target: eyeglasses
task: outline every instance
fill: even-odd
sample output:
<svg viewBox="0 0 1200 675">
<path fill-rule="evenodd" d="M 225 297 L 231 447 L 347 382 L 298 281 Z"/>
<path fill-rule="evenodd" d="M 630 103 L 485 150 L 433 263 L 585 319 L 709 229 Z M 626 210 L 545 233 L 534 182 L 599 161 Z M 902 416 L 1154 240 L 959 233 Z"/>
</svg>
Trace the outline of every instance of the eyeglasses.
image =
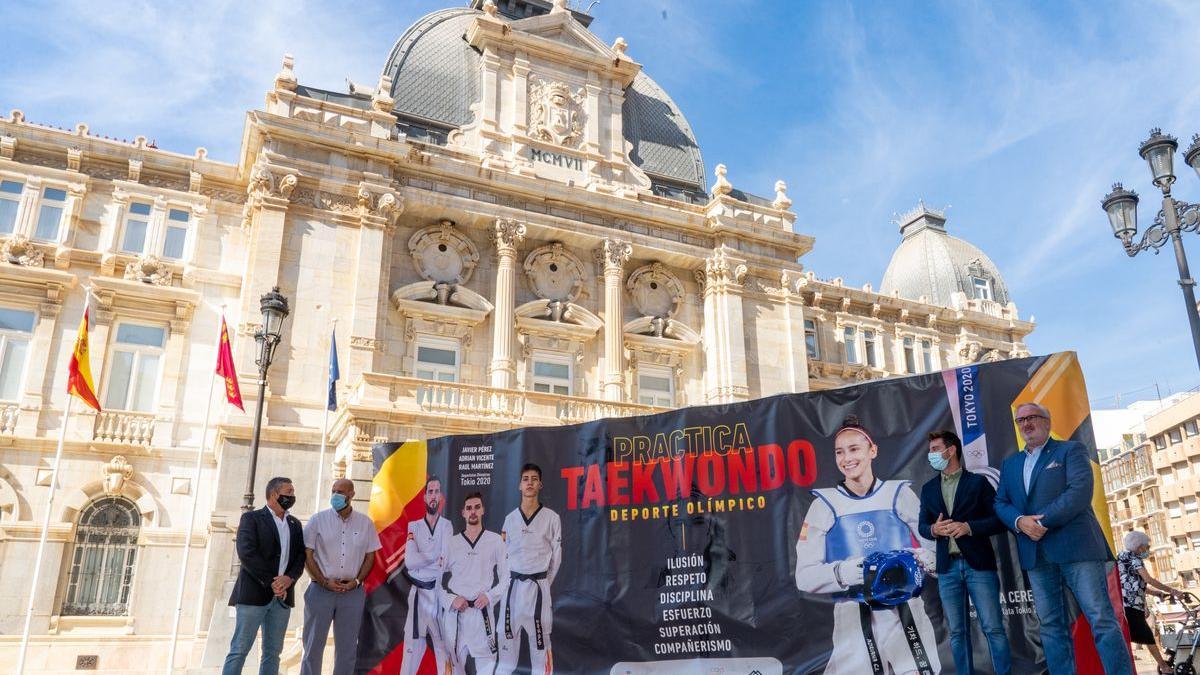
<svg viewBox="0 0 1200 675">
<path fill-rule="evenodd" d="M 1031 422 L 1038 419 L 1049 419 L 1043 415 L 1037 414 L 1014 418 L 1017 425 L 1022 425 L 1027 422 Z"/>
</svg>

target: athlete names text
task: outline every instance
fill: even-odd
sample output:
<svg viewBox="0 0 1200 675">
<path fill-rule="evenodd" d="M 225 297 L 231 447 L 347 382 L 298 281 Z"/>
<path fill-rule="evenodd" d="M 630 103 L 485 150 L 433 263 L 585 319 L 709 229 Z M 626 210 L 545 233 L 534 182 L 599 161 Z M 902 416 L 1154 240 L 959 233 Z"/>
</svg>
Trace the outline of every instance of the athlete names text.
<svg viewBox="0 0 1200 675">
<path fill-rule="evenodd" d="M 460 485 L 465 486 L 486 486 L 491 484 L 491 475 L 494 465 L 494 458 L 493 447 L 489 445 L 465 447 L 460 450 L 457 467 L 460 478 Z"/>
</svg>

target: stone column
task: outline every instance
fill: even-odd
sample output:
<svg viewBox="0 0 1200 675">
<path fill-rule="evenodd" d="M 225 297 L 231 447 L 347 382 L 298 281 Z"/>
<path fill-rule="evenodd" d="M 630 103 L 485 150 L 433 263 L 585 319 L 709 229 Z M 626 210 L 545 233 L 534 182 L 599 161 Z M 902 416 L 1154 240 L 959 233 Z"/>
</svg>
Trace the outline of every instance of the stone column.
<svg viewBox="0 0 1200 675">
<path fill-rule="evenodd" d="M 383 184 L 360 184 L 359 198 L 362 205 L 357 252 L 355 256 L 355 276 L 352 289 L 345 289 L 336 284 L 335 297 L 341 297 L 344 292 L 353 297 L 347 332 L 343 332 L 338 350 L 346 349 L 341 372 L 343 382 L 351 382 L 362 373 L 375 371 L 382 350 L 379 335 L 381 312 L 386 311 L 387 291 L 390 281 L 390 269 L 392 238 L 396 221 L 404 209 L 403 199 Z M 334 316 L 341 313 L 336 304 L 332 309 Z"/>
<path fill-rule="evenodd" d="M 488 369 L 492 387 L 510 389 L 514 387 L 516 368 L 514 357 L 514 344 L 516 272 L 516 255 L 526 232 L 526 226 L 519 221 L 508 219 L 496 219 L 490 231 L 490 236 L 496 248 L 497 260 L 493 322 L 492 358 Z"/>
<path fill-rule="evenodd" d="M 252 170 L 248 190 L 248 200 L 244 210 L 243 233 L 246 239 L 247 255 L 237 317 L 237 343 L 234 349 L 239 373 L 256 374 L 258 368 L 253 364 L 258 352 L 253 336 L 261 322 L 260 297 L 279 284 L 285 229 L 285 223 L 291 192 L 296 180 L 295 175 L 276 175 L 266 165 L 260 164 Z"/>
<path fill-rule="evenodd" d="M 706 360 L 706 399 L 711 403 L 745 400 L 749 397 L 747 381 L 742 302 L 742 285 L 748 270 L 745 264 L 728 256 L 724 249 L 718 249 L 706 262 L 704 276 L 705 325 L 704 329 Z"/>
<path fill-rule="evenodd" d="M 59 359 L 58 353 L 69 354 L 73 345 L 74 335 L 60 330 L 59 317 L 62 310 L 66 291 L 62 285 L 56 284 L 47 289 L 47 299 L 40 303 L 38 320 L 35 325 L 28 352 L 24 389 L 19 396 L 20 412 L 17 419 L 16 436 L 36 437 L 39 424 L 39 415 L 50 413 L 42 407 L 48 402 L 43 396 L 47 379 L 54 376 L 53 370 L 47 367 L 51 358 Z M 55 336 L 61 332 L 71 337 L 60 338 L 56 344 Z M 62 345 L 70 345 L 64 352 Z"/>
<path fill-rule="evenodd" d="M 612 238 L 604 240 L 600 248 L 596 250 L 597 259 L 602 264 L 604 283 L 604 366 L 602 384 L 602 395 L 605 400 L 621 401 L 624 397 L 623 318 L 623 300 L 622 275 L 624 266 L 631 256 L 632 248 L 628 242 Z"/>
</svg>

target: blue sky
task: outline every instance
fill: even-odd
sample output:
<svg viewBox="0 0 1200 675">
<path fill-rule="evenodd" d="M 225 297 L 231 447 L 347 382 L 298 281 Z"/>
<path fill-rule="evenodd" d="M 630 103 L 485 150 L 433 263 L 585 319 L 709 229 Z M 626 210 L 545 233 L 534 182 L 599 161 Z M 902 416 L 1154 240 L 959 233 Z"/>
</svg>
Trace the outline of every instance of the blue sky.
<svg viewBox="0 0 1200 675">
<path fill-rule="evenodd" d="M 1160 126 L 1187 144 L 1200 127 L 1200 52 L 1191 36 L 1200 35 L 1200 4 L 1189 2 L 783 2 L 779 0 L 600 0 L 592 29 L 607 42 L 624 35 L 631 55 L 674 97 L 694 128 L 709 168 L 725 162 L 734 186 L 768 196 L 776 178 L 787 180 L 799 231 L 816 237 L 816 249 L 801 261 L 822 277 L 842 276 L 848 284 L 878 283 L 900 236 L 891 220 L 923 198 L 930 206 L 949 206 L 949 230 L 986 250 L 1003 272 L 1023 317 L 1035 316 L 1038 326 L 1028 343 L 1035 354 L 1074 348 L 1080 353 L 1095 408 L 1154 395 L 1200 386 L 1173 256 L 1143 254 L 1130 261 L 1110 234 L 1098 201 L 1116 179 L 1143 194 L 1140 223 L 1150 223 L 1157 194 L 1135 149 L 1151 127 Z M 373 85 L 395 39 L 420 15 L 460 1 L 411 0 L 332 6 L 297 0 L 258 2 L 127 3 L 0 3 L 0 112 L 19 107 L 30 121 L 68 127 L 85 120 L 95 133 L 128 138 L 146 134 L 164 148 L 185 152 L 204 145 L 215 159 L 235 158 L 247 110 L 260 107 L 284 52 L 294 53 L 301 83 L 341 90 L 347 77 Z M 1176 197 L 1200 202 L 1200 179 L 1179 160 Z M 1194 268 L 1200 275 L 1200 236 L 1186 234 Z"/>
</svg>

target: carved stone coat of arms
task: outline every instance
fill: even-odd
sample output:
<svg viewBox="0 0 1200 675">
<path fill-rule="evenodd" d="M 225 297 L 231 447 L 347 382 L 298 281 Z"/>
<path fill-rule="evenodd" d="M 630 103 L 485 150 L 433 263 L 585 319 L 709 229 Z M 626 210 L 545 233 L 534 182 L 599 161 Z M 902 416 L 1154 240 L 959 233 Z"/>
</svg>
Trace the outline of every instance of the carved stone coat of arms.
<svg viewBox="0 0 1200 675">
<path fill-rule="evenodd" d="M 531 79 L 530 102 L 530 130 L 532 137 L 566 146 L 576 146 L 582 138 L 585 120 L 583 109 L 584 93 L 582 89 L 573 92 L 569 86 L 561 82 L 543 80 L 535 77 Z"/>
</svg>

